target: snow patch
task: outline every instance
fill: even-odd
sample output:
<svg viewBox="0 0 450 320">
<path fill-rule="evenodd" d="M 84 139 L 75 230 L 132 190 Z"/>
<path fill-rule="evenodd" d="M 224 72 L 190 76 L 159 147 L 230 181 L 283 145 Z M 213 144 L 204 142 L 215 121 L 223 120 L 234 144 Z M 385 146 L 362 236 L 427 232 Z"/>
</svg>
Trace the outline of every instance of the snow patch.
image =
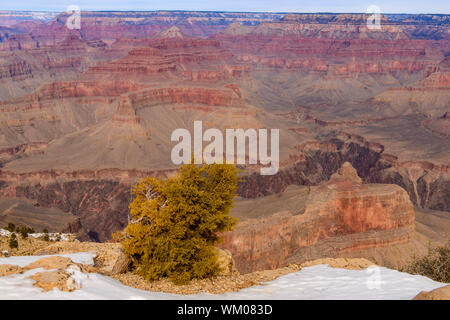
<svg viewBox="0 0 450 320">
<path fill-rule="evenodd" d="M 382 267 L 372 267 L 365 270 L 351 270 L 331 268 L 326 265 L 318 265 L 304 268 L 300 271 L 280 277 L 273 281 L 239 291 L 216 295 L 207 293 L 188 295 L 180 295 L 157 292 L 150 292 L 128 287 L 113 279 L 96 273 L 84 274 L 77 268 L 68 268 L 67 272 L 71 275 L 77 285 L 81 285 L 81 289 L 70 292 L 63 292 L 57 289 L 47 292 L 33 286 L 33 280 L 26 278 L 42 269 L 31 270 L 22 274 L 0 277 L 0 299 L 112 299 L 137 300 L 148 299 L 152 300 L 173 299 L 203 300 L 208 299 L 254 299 L 258 300 L 271 299 L 277 300 L 284 299 L 290 300 L 301 299 L 341 299 L 348 300 L 371 299 L 411 299 L 423 290 L 429 291 L 446 285 L 422 276 L 408 274 Z M 0 264 L 13 264 L 24 266 L 45 256 L 30 256 L 28 257 L 20 257 L 0 258 Z M 71 258 L 74 262 L 93 265 L 94 253 L 77 253 L 75 254 L 57 255 Z"/>
<path fill-rule="evenodd" d="M 9 237 L 11 234 L 12 233 L 7 230 L 3 229 L 0 228 L 0 236 L 5 237 Z"/>
<path fill-rule="evenodd" d="M 17 265 L 23 267 L 40 259 L 53 256 L 67 257 L 70 258 L 73 262 L 81 264 L 90 265 L 90 266 L 94 265 L 94 261 L 95 253 L 89 252 L 82 252 L 84 253 L 64 254 L 53 255 L 31 256 L 15 256 L 4 258 L 0 258 L 0 264 L 6 264 Z"/>
<path fill-rule="evenodd" d="M 49 237 L 50 240 L 55 241 L 59 238 L 59 241 L 69 241 L 73 235 L 68 233 L 48 233 Z M 10 231 L 3 229 L 0 228 L 0 236 L 6 237 L 10 237 L 11 233 Z M 31 233 L 27 235 L 34 238 L 40 238 L 44 236 L 46 234 L 42 233 Z M 14 232 L 17 234 L 18 236 L 18 232 Z"/>
</svg>

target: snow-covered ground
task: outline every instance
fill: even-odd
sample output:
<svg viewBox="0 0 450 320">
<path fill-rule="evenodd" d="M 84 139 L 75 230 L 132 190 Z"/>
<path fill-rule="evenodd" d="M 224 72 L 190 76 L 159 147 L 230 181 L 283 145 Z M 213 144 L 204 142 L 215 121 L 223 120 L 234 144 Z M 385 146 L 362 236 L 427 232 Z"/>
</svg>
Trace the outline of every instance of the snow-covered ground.
<svg viewBox="0 0 450 320">
<path fill-rule="evenodd" d="M 0 264 L 7 264 L 16 265 L 22 267 L 24 267 L 29 264 L 43 258 L 52 256 L 69 257 L 73 262 L 88 265 L 94 265 L 94 260 L 95 254 L 90 252 L 81 252 L 83 253 L 63 254 L 53 255 L 31 256 L 14 256 L 6 258 L 0 258 Z"/>
<path fill-rule="evenodd" d="M 190 300 L 201 299 L 312 299 L 411 299 L 422 290 L 428 291 L 446 285 L 422 276 L 412 275 L 381 267 L 374 267 L 363 270 L 351 270 L 330 268 L 324 264 L 305 268 L 298 272 L 286 275 L 265 284 L 244 289 L 240 291 L 217 295 L 209 294 L 181 295 L 144 291 L 125 286 L 118 281 L 99 274 L 85 274 L 76 270 L 71 270 L 72 276 L 76 282 L 82 285 L 81 289 L 70 292 L 63 292 L 56 289 L 49 292 L 44 292 L 40 289 L 33 286 L 33 280 L 27 278 L 34 273 L 43 271 L 43 269 L 33 269 L 22 274 L 0 277 L 0 299 L 186 299 Z M 24 266 L 45 256 L 20 257 L 0 258 L 0 264 L 11 264 Z M 74 262 L 86 264 L 93 264 L 94 253 L 78 253 L 60 256 L 70 257 Z"/>
<path fill-rule="evenodd" d="M 48 233 L 49 237 L 49 241 L 50 240 L 54 241 L 58 239 L 58 241 L 69 241 L 70 234 L 60 233 Z M 44 236 L 46 234 L 42 233 L 33 233 L 28 235 L 34 238 L 40 238 Z M 58 238 L 59 236 L 59 240 Z"/>
<path fill-rule="evenodd" d="M 58 241 L 69 241 L 71 236 L 73 236 L 71 234 L 63 233 L 48 233 L 50 241 L 51 240 L 55 240 L 59 237 Z M 0 228 L 0 236 L 5 237 L 10 237 L 11 233 L 8 230 Z M 34 238 L 39 238 L 45 235 L 44 233 L 31 233 L 27 235 Z M 20 236 L 18 232 L 15 233 L 17 234 L 15 235 Z"/>
<path fill-rule="evenodd" d="M 11 236 L 10 235 L 10 232 L 4 229 L 0 228 L 0 236 L 7 237 Z"/>
</svg>

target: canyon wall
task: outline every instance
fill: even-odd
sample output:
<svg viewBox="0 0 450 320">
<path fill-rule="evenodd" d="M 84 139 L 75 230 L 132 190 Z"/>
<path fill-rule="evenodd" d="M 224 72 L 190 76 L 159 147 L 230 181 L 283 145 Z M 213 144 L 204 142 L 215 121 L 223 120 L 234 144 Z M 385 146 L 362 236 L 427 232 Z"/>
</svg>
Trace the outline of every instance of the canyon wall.
<svg viewBox="0 0 450 320">
<path fill-rule="evenodd" d="M 166 177 L 176 169 L 170 162 L 170 133 L 177 128 L 192 128 L 193 121 L 202 120 L 205 126 L 221 128 L 280 128 L 280 170 L 275 176 L 260 176 L 252 166 L 245 166 L 237 194 L 255 203 L 282 194 L 292 185 L 306 186 L 330 197 L 329 207 L 311 207 L 302 214 L 281 213 L 267 216 L 236 231 L 236 238 L 249 244 L 237 246 L 241 269 L 248 262 L 252 269 L 276 266 L 276 260 L 288 262 L 302 256 L 315 256 L 334 247 L 342 251 L 387 245 L 407 241 L 411 231 L 409 200 L 420 208 L 450 211 L 449 140 L 449 63 L 450 43 L 448 15 L 383 15 L 381 31 L 368 30 L 365 23 L 367 14 L 297 14 L 178 12 L 82 12 L 82 30 L 68 30 L 65 26 L 67 14 L 49 16 L 43 21 L 35 21 L 28 13 L 0 14 L 0 74 L 0 197 L 24 197 L 42 208 L 54 207 L 76 217 L 66 228 L 85 240 L 104 241 L 126 224 L 131 185 L 146 175 Z M 331 194 L 326 194 L 324 184 L 346 162 L 351 163 L 365 184 L 353 187 L 350 196 L 339 183 Z M 264 232 L 272 234 L 273 259 L 259 243 Z M 370 208 L 382 208 L 369 217 L 357 208 L 361 204 Z M 244 238 L 247 231 L 254 236 L 254 240 Z M 263 221 L 274 227 L 266 230 Z M 358 221 L 360 214 L 368 220 Z"/>
<path fill-rule="evenodd" d="M 364 249 L 391 246 L 395 244 L 405 243 L 412 239 L 414 231 L 414 208 L 407 194 L 403 189 L 395 185 L 373 184 L 361 184 L 361 180 L 347 161 L 340 170 L 331 177 L 330 181 L 307 189 L 305 197 L 298 197 L 290 207 L 285 205 L 292 199 L 283 199 L 283 195 L 271 198 L 272 202 L 278 204 L 276 211 L 256 218 L 245 218 L 245 213 L 241 213 L 243 220 L 233 232 L 229 232 L 224 235 L 224 242 L 221 246 L 231 251 L 238 269 L 243 272 L 277 268 L 293 262 L 298 263 L 325 257 L 336 257 L 348 251 L 359 251 Z M 294 188 L 288 191 L 294 197 L 302 190 Z M 256 200 L 253 206 L 258 207 L 263 204 Z"/>
<path fill-rule="evenodd" d="M 435 167 L 430 164 L 410 163 L 398 164 L 381 153 L 379 149 L 375 149 L 353 142 L 333 141 L 337 144 L 329 144 L 327 152 L 325 144 L 305 147 L 305 159 L 282 169 L 275 176 L 262 176 L 256 173 L 243 177 L 238 189 L 238 195 L 248 198 L 259 198 L 282 192 L 290 185 L 314 186 L 326 181 L 347 161 L 353 165 L 365 183 L 391 184 L 400 186 L 405 192 L 402 197 L 406 195 L 415 205 L 426 208 L 446 211 L 450 210 L 448 194 L 449 183 L 448 168 Z M 128 204 L 131 198 L 130 191 L 131 184 L 146 176 L 164 177 L 172 173 L 159 171 L 106 170 L 94 171 L 85 170 L 78 172 L 66 172 L 62 171 L 21 174 L 2 171 L 0 175 L 2 186 L 0 196 L 23 197 L 37 201 L 41 207 L 56 207 L 80 217 L 82 226 L 97 236 L 92 239 L 104 241 L 110 238 L 111 233 L 122 228 L 126 224 L 128 213 Z M 335 147 L 332 152 L 330 146 Z"/>
<path fill-rule="evenodd" d="M 300 185 L 315 185 L 328 180 L 333 173 L 346 161 L 350 162 L 365 182 L 370 183 L 395 184 L 406 190 L 413 204 L 421 207 L 438 210 L 450 211 L 450 204 L 448 194 L 450 189 L 449 172 L 450 168 L 446 165 L 437 165 L 427 162 L 399 162 L 395 156 L 383 153 L 383 146 L 378 144 L 371 144 L 367 141 L 361 142 L 345 136 L 323 143 L 308 143 L 302 146 L 300 154 L 295 157 L 303 159 L 281 169 L 275 176 L 262 176 L 255 173 L 245 176 L 239 187 L 239 194 L 244 197 L 253 198 L 265 196 L 283 191 L 286 187 L 293 184 Z"/>
</svg>

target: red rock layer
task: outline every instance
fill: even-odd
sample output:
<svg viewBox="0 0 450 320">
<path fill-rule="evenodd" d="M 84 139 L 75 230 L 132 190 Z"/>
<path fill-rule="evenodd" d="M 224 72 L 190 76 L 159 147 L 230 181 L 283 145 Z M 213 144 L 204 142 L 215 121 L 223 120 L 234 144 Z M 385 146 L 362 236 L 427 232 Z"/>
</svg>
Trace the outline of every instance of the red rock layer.
<svg viewBox="0 0 450 320">
<path fill-rule="evenodd" d="M 248 73 L 248 68 L 235 60 L 231 52 L 222 48 L 219 41 L 207 39 L 192 38 L 181 35 L 181 38 L 175 38 L 136 40 L 120 40 L 111 45 L 114 50 L 129 51 L 126 57 L 91 67 L 85 77 L 111 77 L 132 78 L 144 81 L 157 81 L 174 79 L 196 81 L 220 80 L 236 78 Z"/>
<path fill-rule="evenodd" d="M 349 178 L 336 176 L 328 182 L 317 187 L 312 187 L 308 196 L 305 211 L 299 214 L 294 214 L 289 211 L 282 211 L 267 217 L 247 220 L 238 225 L 235 231 L 225 234 L 223 247 L 231 251 L 236 262 L 237 268 L 242 272 L 249 272 L 260 270 L 278 268 L 290 262 L 300 263 L 307 260 L 330 256 L 338 256 L 342 252 L 387 246 L 408 241 L 412 236 L 414 229 L 414 209 L 407 193 L 401 188 L 395 185 L 370 185 L 360 184 L 351 180 L 351 174 Z"/>
<path fill-rule="evenodd" d="M 151 106 L 165 104 L 174 104 L 187 103 L 200 104 L 208 106 L 242 106 L 243 102 L 233 90 L 227 89 L 210 89 L 198 87 L 187 87 L 183 88 L 170 88 L 148 89 L 137 92 L 129 95 L 133 105 L 142 106 Z"/>
</svg>

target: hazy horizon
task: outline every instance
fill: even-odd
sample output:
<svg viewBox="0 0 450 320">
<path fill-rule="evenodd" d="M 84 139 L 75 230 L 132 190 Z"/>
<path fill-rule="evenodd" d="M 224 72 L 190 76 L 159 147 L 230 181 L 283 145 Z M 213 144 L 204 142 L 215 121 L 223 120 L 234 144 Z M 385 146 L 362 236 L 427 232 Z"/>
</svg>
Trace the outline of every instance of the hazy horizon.
<svg viewBox="0 0 450 320">
<path fill-rule="evenodd" d="M 300 12 L 292 11 L 244 11 L 222 10 L 193 10 L 171 9 L 163 9 L 153 10 L 137 9 L 135 10 L 127 9 L 119 10 L 121 9 L 113 10 L 96 10 L 82 9 L 82 12 L 192 12 L 231 13 L 268 14 L 366 14 L 366 12 L 345 12 L 323 11 Z M 450 15 L 450 13 L 419 12 L 415 13 L 399 12 L 383 12 L 380 14 L 391 15 Z M 27 12 L 50 13 L 61 13 L 66 10 L 46 10 L 14 9 L 1 9 L 0 7 L 0 11 L 21 12 Z"/>
<path fill-rule="evenodd" d="M 339 1 L 328 0 L 324 1 L 300 1 L 280 0 L 276 1 L 260 0 L 252 0 L 242 1 L 238 0 L 218 1 L 196 0 L 156 0 L 152 1 L 136 0 L 124 2 L 120 0 L 43 0 L 38 2 L 31 0 L 22 0 L 20 1 L 0 4 L 0 10 L 17 11 L 34 11 L 57 12 L 65 11 L 69 5 L 77 5 L 84 11 L 189 11 L 261 13 L 365 13 L 369 6 L 374 5 L 380 7 L 381 13 L 390 14 L 450 14 L 450 1 L 430 0 L 426 2 L 414 0 L 409 1 L 405 0 L 395 1 L 386 0 L 370 1 L 343 0 Z"/>
</svg>

